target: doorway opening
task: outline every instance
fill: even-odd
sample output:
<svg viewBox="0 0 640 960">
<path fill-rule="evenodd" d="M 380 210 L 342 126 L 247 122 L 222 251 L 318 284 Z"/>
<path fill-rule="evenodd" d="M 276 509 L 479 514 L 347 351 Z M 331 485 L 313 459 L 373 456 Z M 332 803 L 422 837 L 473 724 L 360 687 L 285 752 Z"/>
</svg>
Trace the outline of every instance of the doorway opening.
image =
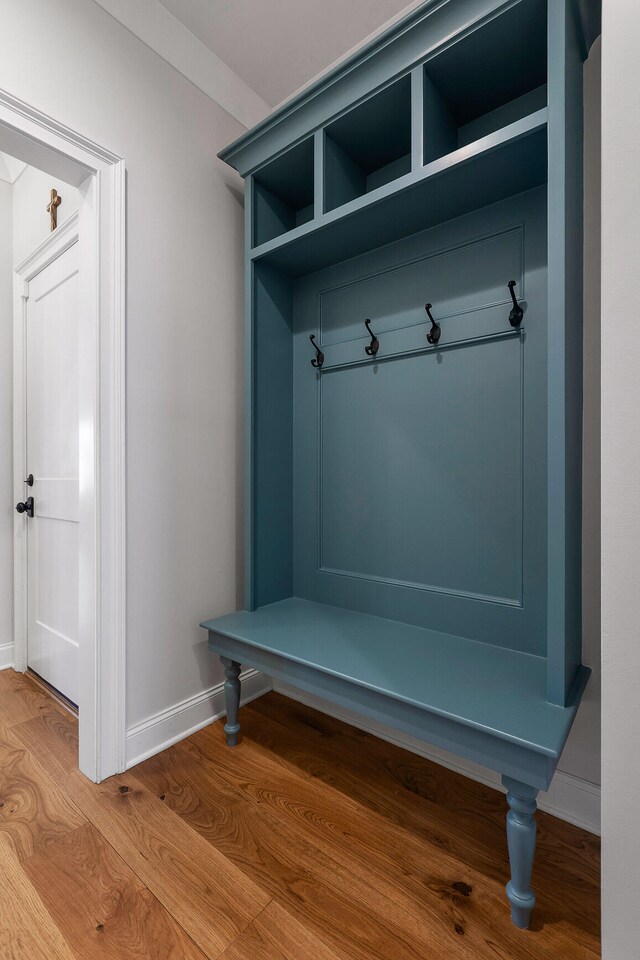
<svg viewBox="0 0 640 960">
<path fill-rule="evenodd" d="M 125 768 L 125 165 L 123 159 L 0 90 L 0 152 L 36 171 L 48 186 L 44 204 L 48 236 L 13 261 L 13 499 L 15 506 L 13 536 L 14 623 L 12 664 L 17 671 L 32 671 L 79 709 L 79 769 L 96 783 Z"/>
<path fill-rule="evenodd" d="M 14 396 L 14 458 L 22 467 L 22 487 L 16 505 L 15 540 L 23 546 L 16 559 L 22 561 L 16 582 L 22 580 L 21 594 L 14 599 L 26 615 L 20 635 L 16 637 L 16 662 L 30 670 L 77 708 L 81 685 L 80 636 L 82 567 L 84 559 L 80 525 L 80 354 L 84 307 L 81 301 L 81 271 L 82 246 L 79 236 L 79 193 L 56 179 L 57 188 L 50 188 L 48 175 L 28 166 L 13 186 L 12 209 L 16 296 L 14 315 L 14 384 L 19 394 Z M 51 194 L 76 208 L 58 224 L 58 208 L 46 205 L 51 212 L 44 223 L 41 213 L 48 213 L 42 200 Z"/>
</svg>

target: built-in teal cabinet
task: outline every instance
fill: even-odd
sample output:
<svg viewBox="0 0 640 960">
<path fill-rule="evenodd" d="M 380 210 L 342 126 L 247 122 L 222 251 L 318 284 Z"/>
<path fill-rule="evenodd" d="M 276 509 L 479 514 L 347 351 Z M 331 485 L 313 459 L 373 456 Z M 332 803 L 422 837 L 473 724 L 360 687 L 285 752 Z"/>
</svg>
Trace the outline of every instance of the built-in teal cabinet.
<svg viewBox="0 0 640 960">
<path fill-rule="evenodd" d="M 203 623 L 225 665 L 229 744 L 238 742 L 239 665 L 246 664 L 497 770 L 509 792 L 508 836 L 513 873 L 507 891 L 515 924 L 526 927 L 535 899 L 530 885 L 536 793 L 549 786 L 590 672 L 581 663 L 582 64 L 599 27 L 599 5 L 563 0 L 431 0 L 221 152 L 246 180 L 246 609 Z"/>
</svg>

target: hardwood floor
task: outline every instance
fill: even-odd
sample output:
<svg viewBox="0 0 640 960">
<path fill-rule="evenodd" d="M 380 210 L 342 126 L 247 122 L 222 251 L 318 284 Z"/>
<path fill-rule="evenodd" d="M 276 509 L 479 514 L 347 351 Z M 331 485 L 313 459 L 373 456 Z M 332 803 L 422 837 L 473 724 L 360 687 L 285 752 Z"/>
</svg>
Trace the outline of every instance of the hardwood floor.
<svg viewBox="0 0 640 960">
<path fill-rule="evenodd" d="M 542 813 L 538 814 L 539 840 L 534 882 L 539 904 L 531 931 L 519 931 L 511 925 L 504 892 L 508 868 L 504 831 L 505 801 L 501 794 L 273 693 L 242 709 L 243 740 L 235 750 L 227 749 L 219 722 L 120 776 L 94 786 L 77 771 L 77 722 L 22 674 L 0 673 L 0 873 L 0 960 L 75 960 L 147 958 L 167 960 L 529 960 L 592 960 L 599 957 L 599 841 L 591 835 Z"/>
</svg>

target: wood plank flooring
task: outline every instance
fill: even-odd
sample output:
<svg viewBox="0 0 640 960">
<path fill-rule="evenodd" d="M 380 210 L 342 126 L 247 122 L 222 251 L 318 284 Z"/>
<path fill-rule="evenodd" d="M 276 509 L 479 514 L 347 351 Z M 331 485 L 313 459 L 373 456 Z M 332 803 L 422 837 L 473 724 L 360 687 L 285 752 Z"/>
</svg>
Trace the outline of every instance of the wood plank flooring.
<svg viewBox="0 0 640 960">
<path fill-rule="evenodd" d="M 595 960 L 599 955 L 599 843 L 597 838 L 545 814 L 538 814 L 539 840 L 534 882 L 539 904 L 531 931 L 519 931 L 511 925 L 504 892 L 508 866 L 504 829 L 505 801 L 498 793 L 274 693 L 242 709 L 243 740 L 235 750 L 226 749 L 221 723 L 213 724 L 129 772 L 95 786 L 77 772 L 77 721 L 24 676 L 5 670 L 0 673 L 0 873 L 0 960 L 130 960 L 401 960 Z"/>
</svg>

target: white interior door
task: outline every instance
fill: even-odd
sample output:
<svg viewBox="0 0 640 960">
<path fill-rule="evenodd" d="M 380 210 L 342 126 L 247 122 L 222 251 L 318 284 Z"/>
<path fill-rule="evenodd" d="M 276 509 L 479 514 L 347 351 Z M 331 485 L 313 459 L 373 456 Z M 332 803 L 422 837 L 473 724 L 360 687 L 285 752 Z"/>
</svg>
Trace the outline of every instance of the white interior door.
<svg viewBox="0 0 640 960">
<path fill-rule="evenodd" d="M 26 311 L 27 335 L 26 391 L 27 471 L 34 479 L 32 488 L 25 485 L 25 497 L 33 496 L 33 518 L 27 516 L 28 594 L 27 665 L 77 705 L 79 701 L 78 680 L 79 591 L 78 586 L 79 489 L 79 380 L 78 357 L 79 324 L 78 299 L 79 264 L 78 247 L 76 243 L 30 281 Z"/>
</svg>

